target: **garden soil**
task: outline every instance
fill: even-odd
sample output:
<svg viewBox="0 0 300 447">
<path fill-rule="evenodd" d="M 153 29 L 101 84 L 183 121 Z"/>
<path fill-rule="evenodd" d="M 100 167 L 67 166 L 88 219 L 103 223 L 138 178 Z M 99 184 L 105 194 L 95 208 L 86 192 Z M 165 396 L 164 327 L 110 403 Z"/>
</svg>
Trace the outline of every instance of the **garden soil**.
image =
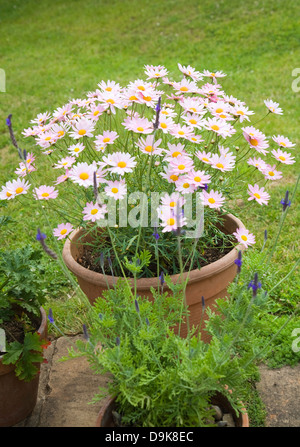
<svg viewBox="0 0 300 447">
<path fill-rule="evenodd" d="M 48 363 L 42 364 L 41 368 L 38 400 L 35 408 L 31 415 L 14 427 L 95 427 L 98 413 L 102 403 L 91 404 L 94 395 L 99 391 L 99 387 L 105 387 L 109 377 L 95 375 L 90 368 L 85 357 L 61 361 L 61 359 L 74 344 L 80 336 L 62 337 L 51 341 L 51 345 L 45 350 L 45 357 Z M 279 369 L 270 369 L 264 365 L 260 366 L 261 381 L 257 383 L 258 391 L 265 405 L 267 414 L 266 421 L 266 427 L 300 427 L 300 410 L 299 406 L 300 388 L 300 363 L 295 368 L 283 367 Z"/>
</svg>

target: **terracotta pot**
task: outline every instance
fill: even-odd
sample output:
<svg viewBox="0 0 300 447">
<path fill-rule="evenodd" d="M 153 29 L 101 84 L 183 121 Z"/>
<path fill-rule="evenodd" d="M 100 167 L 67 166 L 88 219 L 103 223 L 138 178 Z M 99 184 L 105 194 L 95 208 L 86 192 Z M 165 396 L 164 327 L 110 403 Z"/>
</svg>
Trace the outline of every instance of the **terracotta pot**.
<svg viewBox="0 0 300 447">
<path fill-rule="evenodd" d="M 211 403 L 213 405 L 217 405 L 222 408 L 224 413 L 231 413 L 233 417 L 236 427 L 249 427 L 249 421 L 248 414 L 244 408 L 244 411 L 237 416 L 231 405 L 224 395 L 218 393 L 212 398 Z M 109 396 L 103 400 L 101 406 L 96 422 L 96 427 L 114 427 L 116 426 L 113 419 L 112 412 L 115 408 L 115 397 Z"/>
<path fill-rule="evenodd" d="M 189 274 L 189 277 L 186 289 L 186 299 L 190 314 L 189 319 L 190 327 L 195 326 L 199 326 L 201 320 L 202 310 L 202 296 L 205 298 L 205 308 L 213 306 L 217 298 L 221 298 L 226 295 L 228 285 L 234 278 L 236 274 L 237 268 L 234 262 L 237 257 L 238 250 L 243 250 L 244 246 L 240 244 L 227 254 L 218 260 L 199 269 L 192 270 Z M 92 304 L 96 298 L 102 295 L 102 292 L 107 289 L 107 283 L 111 288 L 118 278 L 94 272 L 81 266 L 77 261 L 81 256 L 83 252 L 83 242 L 88 240 L 88 238 L 84 239 L 84 232 L 81 228 L 71 233 L 70 238 L 65 243 L 62 254 L 65 264 L 76 277 L 81 288 Z M 153 299 L 150 288 L 157 288 L 158 281 L 157 278 L 142 278 L 137 280 L 137 294 L 141 296 L 146 296 Z M 229 213 L 224 218 L 224 230 L 231 235 L 238 227 L 245 228 L 241 221 Z M 202 329 L 205 325 L 206 313 L 204 313 L 201 331 L 203 340 L 207 342 L 211 338 Z M 180 334 L 182 337 L 186 337 L 187 331 L 187 325 L 182 323 Z M 170 276 L 174 284 L 180 280 L 180 274 Z M 183 280 L 187 279 L 188 272 L 182 275 Z M 129 283 L 133 286 L 133 279 L 128 278 Z"/>
<path fill-rule="evenodd" d="M 33 410 L 36 404 L 38 392 L 39 380 L 39 373 L 32 381 L 28 382 L 16 378 L 14 365 L 3 365 L 0 358 L 0 427 L 10 427 L 15 425 L 25 419 Z M 42 319 L 41 324 L 38 330 L 41 339 L 45 339 L 47 336 L 47 319 L 45 310 L 41 307 L 41 315 Z"/>
</svg>

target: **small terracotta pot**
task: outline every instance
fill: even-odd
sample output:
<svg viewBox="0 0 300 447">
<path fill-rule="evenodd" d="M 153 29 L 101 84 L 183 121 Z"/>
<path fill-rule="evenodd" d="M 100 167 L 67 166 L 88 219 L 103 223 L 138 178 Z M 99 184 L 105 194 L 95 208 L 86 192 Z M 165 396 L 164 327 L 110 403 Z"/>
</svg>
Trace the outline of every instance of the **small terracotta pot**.
<svg viewBox="0 0 300 447">
<path fill-rule="evenodd" d="M 249 421 L 248 414 L 244 408 L 244 411 L 237 416 L 231 405 L 226 397 L 220 393 L 216 393 L 216 394 L 211 401 L 212 405 L 217 405 L 223 408 L 224 412 L 232 414 L 236 427 L 249 427 Z M 98 414 L 96 422 L 96 427 L 114 427 L 116 426 L 113 419 L 112 412 L 116 408 L 115 401 L 116 397 L 109 396 L 103 400 L 101 404 L 101 408 Z"/>
<path fill-rule="evenodd" d="M 222 298 L 226 296 L 229 283 L 233 280 L 236 274 L 237 268 L 234 262 L 237 257 L 238 250 L 244 250 L 244 246 L 239 244 L 227 254 L 218 260 L 199 269 L 192 270 L 189 274 L 185 272 L 182 276 L 182 281 L 189 277 L 186 289 L 186 300 L 190 314 L 189 319 L 189 326 L 199 326 L 202 319 L 201 331 L 203 340 L 208 342 L 211 338 L 203 329 L 207 317 L 205 311 L 202 318 L 202 295 L 205 300 L 205 308 L 213 307 L 217 298 Z M 81 266 L 77 261 L 81 256 L 83 252 L 83 243 L 89 239 L 84 237 L 84 233 L 83 229 L 78 229 L 71 233 L 70 237 L 65 243 L 62 254 L 64 262 L 68 268 L 77 278 L 79 285 L 92 304 L 96 298 L 102 295 L 102 291 L 107 290 L 107 283 L 111 288 L 119 278 L 118 278 L 95 272 Z M 155 278 L 142 278 L 137 280 L 137 295 L 144 296 L 153 299 L 151 288 L 157 288 L 158 280 L 155 276 Z M 232 234 L 238 228 L 245 228 L 241 221 L 229 213 L 224 218 L 224 229 L 228 234 Z M 186 337 L 187 333 L 187 324 L 181 324 L 180 336 Z M 180 280 L 180 274 L 170 276 L 174 284 Z M 134 284 L 133 278 L 128 278 L 129 283 L 133 288 Z"/>
<path fill-rule="evenodd" d="M 10 427 L 15 425 L 23 420 L 31 413 L 35 406 L 37 400 L 39 381 L 39 374 L 37 374 L 35 378 L 29 382 L 26 382 L 17 378 L 15 374 L 15 369 L 14 365 L 4 365 L 0 358 L 0 427 Z M 47 319 L 45 310 L 41 307 L 41 324 L 38 330 L 41 339 L 47 339 Z"/>
</svg>

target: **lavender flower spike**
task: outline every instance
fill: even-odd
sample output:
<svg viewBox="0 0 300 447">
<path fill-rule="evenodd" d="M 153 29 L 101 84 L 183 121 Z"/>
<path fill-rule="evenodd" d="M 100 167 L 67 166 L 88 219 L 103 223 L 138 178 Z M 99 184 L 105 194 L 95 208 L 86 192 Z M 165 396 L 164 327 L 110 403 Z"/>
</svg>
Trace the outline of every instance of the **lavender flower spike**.
<svg viewBox="0 0 300 447">
<path fill-rule="evenodd" d="M 234 262 L 237 266 L 237 273 L 239 274 L 241 272 L 242 260 L 242 254 L 241 250 L 240 249 L 238 253 L 238 257 Z"/>
<path fill-rule="evenodd" d="M 54 320 L 53 313 L 51 308 L 49 308 L 48 318 L 51 324 L 54 324 Z"/>
<path fill-rule="evenodd" d="M 289 205 L 290 207 L 291 205 L 291 201 L 287 200 L 289 199 L 289 192 L 287 189 L 285 196 L 285 198 L 281 200 L 280 204 L 281 203 L 283 207 L 283 213 Z"/>
<path fill-rule="evenodd" d="M 259 274 L 255 273 L 254 278 L 254 280 L 251 280 L 248 286 L 248 290 L 250 288 L 252 288 L 253 292 L 253 297 L 256 297 L 258 288 L 261 288 L 261 282 L 258 281 L 258 275 Z"/>
<path fill-rule="evenodd" d="M 46 253 L 54 259 L 56 260 L 57 258 L 57 254 L 50 249 L 46 244 L 45 242 L 46 236 L 43 232 L 42 234 L 39 228 L 37 231 L 36 239 L 40 242 L 43 249 Z"/>
</svg>

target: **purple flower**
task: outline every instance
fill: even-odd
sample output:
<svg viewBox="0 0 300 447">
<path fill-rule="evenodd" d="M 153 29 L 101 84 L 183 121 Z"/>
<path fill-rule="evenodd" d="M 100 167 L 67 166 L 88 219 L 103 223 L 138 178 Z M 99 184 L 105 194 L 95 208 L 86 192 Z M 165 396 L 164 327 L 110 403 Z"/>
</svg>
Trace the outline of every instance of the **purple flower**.
<svg viewBox="0 0 300 447">
<path fill-rule="evenodd" d="M 203 295 L 202 297 L 202 309 L 206 308 L 205 307 L 205 300 Z"/>
<path fill-rule="evenodd" d="M 48 318 L 51 324 L 54 324 L 54 320 L 53 313 L 51 308 L 49 308 Z"/>
<path fill-rule="evenodd" d="M 116 345 L 119 346 L 120 344 L 120 338 L 118 337 L 116 337 Z"/>
<path fill-rule="evenodd" d="M 85 324 L 83 324 L 83 330 L 84 338 L 87 340 L 89 340 L 89 335 Z"/>
<path fill-rule="evenodd" d="M 159 123 L 159 116 L 161 108 L 161 98 L 160 96 L 157 104 L 155 108 L 156 114 L 156 119 L 154 124 L 153 125 L 153 126 L 155 130 L 158 129 Z"/>
<path fill-rule="evenodd" d="M 283 213 L 289 205 L 290 207 L 291 205 L 291 201 L 288 200 L 289 196 L 289 191 L 286 191 L 285 198 L 280 201 L 282 202 L 280 202 L 283 207 Z"/>
<path fill-rule="evenodd" d="M 41 232 L 39 228 L 37 231 L 36 239 L 37 241 L 41 241 L 45 239 L 46 239 L 47 235 L 46 237 L 46 234 L 42 233 Z"/>
<path fill-rule="evenodd" d="M 241 272 L 242 260 L 242 253 L 240 249 L 238 253 L 238 258 L 234 261 L 237 266 L 237 273 L 240 273 Z"/>
<path fill-rule="evenodd" d="M 253 292 L 253 297 L 256 297 L 258 288 L 261 288 L 261 282 L 258 281 L 258 275 L 259 274 L 255 273 L 253 281 L 252 279 L 248 285 L 248 289 L 252 288 Z"/>
<path fill-rule="evenodd" d="M 135 307 L 138 314 L 140 312 L 139 305 L 137 299 L 135 299 Z"/>
</svg>

